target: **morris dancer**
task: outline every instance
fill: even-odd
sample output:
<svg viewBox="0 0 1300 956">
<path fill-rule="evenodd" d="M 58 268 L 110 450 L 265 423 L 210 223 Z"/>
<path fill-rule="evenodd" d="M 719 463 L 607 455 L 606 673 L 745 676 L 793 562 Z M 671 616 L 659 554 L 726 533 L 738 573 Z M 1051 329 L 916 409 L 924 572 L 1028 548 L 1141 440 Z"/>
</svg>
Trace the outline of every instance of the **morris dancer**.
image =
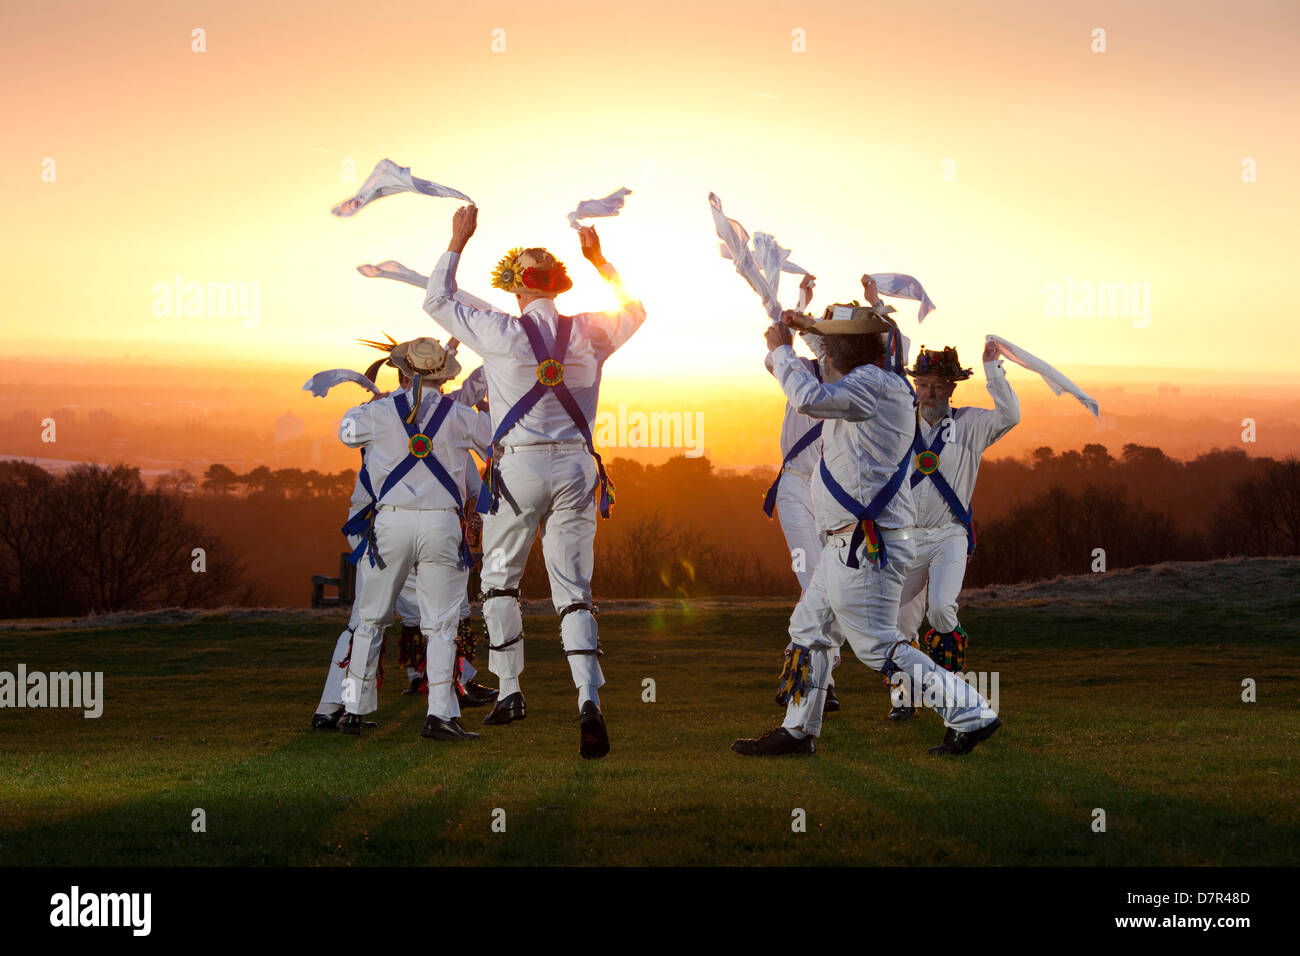
<svg viewBox="0 0 1300 956">
<path fill-rule="evenodd" d="M 764 513 L 770 518 L 775 509 L 791 556 L 791 565 L 803 593 L 811 579 L 824 545 L 816 527 L 812 501 L 812 476 L 820 459 L 822 422 L 801 414 L 787 401 L 784 410 L 780 441 L 783 458 L 778 475 L 766 493 L 763 504 Z M 806 273 L 800 283 L 799 311 L 806 309 L 811 300 L 815 277 Z M 840 710 L 840 703 L 835 693 L 832 673 L 827 689 L 825 711 L 829 713 Z M 798 361 L 821 382 L 823 374 L 818 360 L 800 357 Z M 776 376 L 770 351 L 765 358 L 765 368 Z M 838 645 L 834 655 L 832 669 L 840 662 Z"/>
<path fill-rule="evenodd" d="M 861 661 L 884 674 L 920 667 L 923 691 L 939 695 L 938 711 L 948 730 L 932 754 L 965 754 L 996 731 L 1001 722 L 978 693 L 911 646 L 897 628 L 899 598 L 906 569 L 914 558 L 914 505 L 906 482 L 915 430 L 914 395 L 903 373 L 901 334 L 886 316 L 893 308 L 881 304 L 873 280 L 864 283 L 870 308 L 833 305 L 821 323 L 794 311 L 783 313 L 783 325 L 770 325 L 766 334 L 776 374 L 792 404 L 800 413 L 824 420 L 822 454 L 812 492 L 818 529 L 827 535 L 822 557 L 789 622 L 792 650 L 783 669 L 778 699 L 788 705 L 784 724 L 755 739 L 737 739 L 731 748 L 746 757 L 815 753 L 814 738 L 819 735 L 834 642 L 826 623 L 833 619 Z M 821 383 L 797 360 L 789 327 L 808 329 L 823 340 L 809 343 L 827 363 L 827 382 Z"/>
<path fill-rule="evenodd" d="M 379 637 L 396 597 L 413 565 L 416 569 L 421 630 L 427 644 L 428 712 L 421 736 L 439 740 L 470 740 L 478 737 L 461 728 L 459 706 L 453 688 L 456 666 L 456 635 L 471 557 L 465 538 L 462 517 L 466 454 L 473 449 L 485 457 L 490 436 L 488 418 L 438 392 L 436 387 L 459 374 L 459 365 L 434 338 L 422 338 L 392 346 L 389 359 L 411 384 L 400 391 L 349 410 L 340 423 L 340 438 L 350 447 L 366 447 L 366 469 L 376 502 L 367 531 L 359 597 L 359 619 L 343 694 L 347 712 L 338 725 L 344 732 L 359 733 L 362 715 L 376 710 L 375 673 L 369 668 L 369 649 Z"/>
<path fill-rule="evenodd" d="M 312 729 L 336 730 L 344 711 L 342 694 L 344 677 L 350 662 L 353 636 L 359 623 L 360 593 L 364 580 L 359 568 L 349 624 L 337 639 L 318 708 L 311 721 Z M 402 626 L 399 648 L 399 666 L 405 665 L 409 686 L 402 694 L 426 693 L 425 660 L 425 641 L 421 633 L 414 568 L 396 598 L 395 609 Z M 376 501 L 365 465 L 365 450 L 361 448 L 361 462 L 351 499 L 348 520 L 342 528 L 351 552 L 349 560 L 356 565 L 365 549 L 366 534 Z M 458 641 L 459 678 L 455 689 L 462 706 L 482 706 L 495 700 L 497 692 L 473 681 L 475 671 L 472 664 L 474 649 L 472 630 Z M 447 394 L 449 398 L 466 405 L 486 405 L 486 380 L 481 366 L 469 374 L 460 387 Z M 380 368 L 393 363 L 387 358 L 375 361 L 364 373 L 365 381 L 351 372 L 332 376 L 326 372 L 324 382 L 313 390 L 314 379 L 303 388 L 323 397 L 333 385 L 345 380 L 374 385 Z M 383 636 L 377 646 L 372 645 L 367 667 L 375 670 L 377 686 L 383 686 L 382 659 L 387 639 Z M 398 369 L 399 388 L 409 388 L 410 381 Z M 455 356 L 457 342 L 452 338 L 446 350 L 449 356 Z M 469 617 L 468 599 L 462 609 L 462 617 Z M 363 721 L 361 726 L 372 728 L 378 725 L 372 721 Z M 376 398 L 384 395 L 375 389 Z"/>
<path fill-rule="evenodd" d="M 596 655 L 600 653 L 590 587 L 597 510 L 607 518 L 614 491 L 590 437 L 604 361 L 638 329 L 646 316 L 640 303 L 627 296 L 615 268 L 604 258 L 596 232 L 591 226 L 578 229 L 583 254 L 613 287 L 622 305 L 617 311 L 562 316 L 552 299 L 573 286 L 562 263 L 544 248 L 513 249 L 497 264 L 492 286 L 516 294 L 520 316 L 474 307 L 457 300 L 456 271 L 462 251 L 476 228 L 477 208 L 468 205 L 454 213 L 451 242 L 430 277 L 424 308 L 437 322 L 483 356 L 491 396 L 492 452 L 476 508 L 484 517 L 483 608 L 489 636 L 489 669 L 499 676 L 500 697 L 484 724 L 505 724 L 527 716 L 519 679 L 524 666 L 523 633 L 518 584 L 539 526 L 562 642 L 578 692 L 581 757 L 598 758 L 609 752 L 609 738 L 596 691 L 605 683 Z"/>
<path fill-rule="evenodd" d="M 971 369 L 962 369 L 956 349 L 922 350 L 908 373 L 914 380 L 919 406 L 910 484 L 917 511 L 917 556 L 904 579 L 898 627 L 915 644 L 923 614 L 931 626 L 919 640 L 920 649 L 950 671 L 964 671 L 968 636 L 958 621 L 957 602 L 968 558 L 976 548 L 971 505 L 982 454 L 1020 421 L 1019 402 L 1006 377 L 998 342 L 987 341 L 983 355 L 987 389 L 994 400 L 994 409 L 949 406 L 956 384 L 972 376 Z M 889 720 L 904 721 L 915 712 L 903 682 L 895 681 Z"/>
</svg>

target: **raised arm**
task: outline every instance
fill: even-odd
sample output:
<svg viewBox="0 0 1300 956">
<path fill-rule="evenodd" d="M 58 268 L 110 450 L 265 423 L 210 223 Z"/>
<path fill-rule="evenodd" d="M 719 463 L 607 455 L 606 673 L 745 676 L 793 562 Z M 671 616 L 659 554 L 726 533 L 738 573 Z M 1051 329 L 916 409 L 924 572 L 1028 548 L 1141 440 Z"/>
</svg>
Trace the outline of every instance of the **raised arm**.
<svg viewBox="0 0 1300 956">
<path fill-rule="evenodd" d="M 581 226 L 578 231 L 583 255 L 610 285 L 618 298 L 619 309 L 583 314 L 582 319 L 587 328 L 588 335 L 609 353 L 621 347 L 637 330 L 646 318 L 642 303 L 628 294 L 616 269 L 603 255 L 599 238 L 593 226 Z"/>
<path fill-rule="evenodd" d="M 480 355 L 508 351 L 513 341 L 513 317 L 493 309 L 478 308 L 456 298 L 458 289 L 456 277 L 460 256 L 476 228 L 477 207 L 465 206 L 457 210 L 453 217 L 452 237 L 447 249 L 430 275 L 424 308 L 437 323 Z"/>
<path fill-rule="evenodd" d="M 999 357 L 1000 349 L 996 342 L 988 342 L 983 355 L 987 389 L 993 398 L 995 407 L 989 417 L 989 432 L 986 442 L 986 447 L 997 441 L 1020 422 L 1020 408 L 1018 398 L 1010 385 L 1002 362 Z"/>
</svg>

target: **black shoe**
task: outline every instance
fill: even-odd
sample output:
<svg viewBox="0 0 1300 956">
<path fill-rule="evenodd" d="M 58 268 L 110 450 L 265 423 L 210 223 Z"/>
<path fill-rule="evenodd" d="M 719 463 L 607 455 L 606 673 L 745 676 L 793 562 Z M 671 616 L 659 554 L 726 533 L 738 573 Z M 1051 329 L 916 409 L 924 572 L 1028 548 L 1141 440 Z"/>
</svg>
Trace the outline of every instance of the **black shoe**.
<svg viewBox="0 0 1300 956">
<path fill-rule="evenodd" d="M 604 718 L 599 708 L 594 701 L 587 701 L 582 707 L 580 714 L 580 756 L 585 759 L 603 758 L 611 750 Z"/>
<path fill-rule="evenodd" d="M 428 714 L 420 736 L 431 739 L 454 741 L 467 741 L 481 739 L 479 734 L 465 731 L 461 725 L 459 718 L 447 720 Z"/>
<path fill-rule="evenodd" d="M 951 728 L 948 729 L 942 743 L 938 746 L 928 750 L 929 754 L 942 755 L 966 755 L 980 742 L 987 739 L 1001 727 L 1001 720 L 995 717 L 990 723 L 974 731 L 968 732 L 959 732 Z"/>
<path fill-rule="evenodd" d="M 778 727 L 757 738 L 744 738 L 736 740 L 732 745 L 733 751 L 745 756 L 811 755 L 815 753 L 815 741 L 812 735 L 797 739 L 783 727 Z"/>
<path fill-rule="evenodd" d="M 344 711 L 340 709 L 331 714 L 325 714 L 317 713 L 312 715 L 311 726 L 313 730 L 335 730 Z"/>
<path fill-rule="evenodd" d="M 377 722 L 363 720 L 358 714 L 347 713 L 337 720 L 337 729 L 343 732 L 352 735 L 359 735 L 362 729 L 373 729 L 378 726 Z"/>
<path fill-rule="evenodd" d="M 840 701 L 836 695 L 832 684 L 827 690 L 823 712 L 823 714 L 837 712 L 841 709 Z"/>
<path fill-rule="evenodd" d="M 460 708 L 483 706 L 496 701 L 499 695 L 499 690 L 487 687 L 471 680 L 455 686 Z"/>
<path fill-rule="evenodd" d="M 424 680 L 424 676 L 417 676 L 411 680 L 409 687 L 402 691 L 402 695 L 416 695 L 421 693 L 421 688 Z"/>
<path fill-rule="evenodd" d="M 902 722 L 912 717 L 915 711 L 915 707 L 908 705 L 897 705 L 892 707 L 887 715 L 887 719 L 894 722 Z"/>
<path fill-rule="evenodd" d="M 486 725 L 501 725 L 526 718 L 526 708 L 523 693 L 518 691 L 509 695 L 503 699 L 497 700 L 492 710 L 482 722 Z"/>
</svg>

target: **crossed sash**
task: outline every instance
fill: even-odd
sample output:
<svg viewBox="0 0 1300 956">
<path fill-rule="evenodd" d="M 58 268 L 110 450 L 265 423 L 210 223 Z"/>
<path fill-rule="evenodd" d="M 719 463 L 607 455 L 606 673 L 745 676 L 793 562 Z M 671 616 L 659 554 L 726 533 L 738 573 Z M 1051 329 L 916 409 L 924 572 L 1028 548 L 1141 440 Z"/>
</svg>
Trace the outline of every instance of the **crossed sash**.
<svg viewBox="0 0 1300 956">
<path fill-rule="evenodd" d="M 826 465 L 824 455 L 819 462 L 819 474 L 834 499 L 858 520 L 849 543 L 850 553 L 845 566 L 856 569 L 860 567 L 857 554 L 862 542 L 866 540 L 869 560 L 878 560 L 881 568 L 888 564 L 885 541 L 876 531 L 875 521 L 901 488 L 912 463 L 912 448 L 910 444 L 891 477 L 866 506 L 854 499 L 833 476 Z M 897 327 L 890 330 L 887 341 L 886 368 L 902 377 L 915 403 L 915 391 L 904 373 Z"/>
<path fill-rule="evenodd" d="M 975 548 L 975 537 L 973 529 L 973 508 L 966 509 L 949 483 L 939 470 L 939 456 L 946 443 L 944 435 L 945 427 L 940 427 L 934 440 L 927 448 L 922 438 L 919 417 L 912 450 L 916 453 L 916 470 L 911 477 L 910 485 L 913 489 L 924 479 L 929 478 L 953 514 L 957 521 L 965 526 L 968 545 L 967 553 L 972 555 Z"/>
<path fill-rule="evenodd" d="M 554 347 L 548 351 L 539 328 L 530 315 L 525 313 L 518 317 L 538 363 L 536 372 L 538 381 L 506 414 L 494 434 L 476 509 L 481 514 L 496 513 L 501 493 L 505 490 L 500 477 L 497 451 L 499 444 L 512 427 L 524 417 L 548 392 L 554 394 L 582 436 L 587 449 L 596 461 L 599 479 L 599 514 L 608 519 L 614 499 L 614 485 L 609 479 L 600 456 L 595 450 L 590 428 L 580 407 L 564 381 L 563 359 L 566 355 L 572 329 L 572 317 L 559 316 Z"/>
<path fill-rule="evenodd" d="M 365 536 L 348 560 L 355 564 L 368 549 L 370 564 L 383 569 L 386 565 L 378 554 L 374 526 L 377 510 L 385 495 L 412 469 L 422 462 L 456 502 L 458 519 L 461 525 L 460 568 L 470 568 L 475 564 L 465 534 L 461 492 L 449 473 L 433 454 L 433 440 L 445 421 L 454 403 L 445 396 L 439 396 L 439 401 L 423 431 L 414 421 L 415 416 L 406 392 L 394 396 L 394 407 L 408 435 L 408 456 L 390 471 L 376 496 L 363 462 L 361 477 L 362 485 L 372 497 L 372 502 L 351 518 L 343 527 L 344 533 L 354 534 L 364 529 Z"/>
</svg>

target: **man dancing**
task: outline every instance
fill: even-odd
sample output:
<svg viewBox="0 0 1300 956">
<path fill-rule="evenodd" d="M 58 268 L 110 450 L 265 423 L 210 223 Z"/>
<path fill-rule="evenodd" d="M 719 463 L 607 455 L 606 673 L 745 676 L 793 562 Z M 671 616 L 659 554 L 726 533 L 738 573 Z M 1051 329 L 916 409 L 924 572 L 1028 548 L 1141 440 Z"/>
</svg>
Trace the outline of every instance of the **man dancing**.
<svg viewBox="0 0 1300 956">
<path fill-rule="evenodd" d="M 971 369 L 962 369 L 956 349 L 922 350 L 908 373 L 914 378 L 919 407 L 910 485 L 917 512 L 916 558 L 904 578 L 898 626 L 907 638 L 916 643 L 923 613 L 931 625 L 919 642 L 920 648 L 948 671 L 964 671 L 968 636 L 957 619 L 957 602 L 968 559 L 975 546 L 971 504 L 982 454 L 1020 421 L 1019 401 L 1008 383 L 998 342 L 988 341 L 983 354 L 987 390 L 994 400 L 994 409 L 949 406 L 957 383 L 971 377 Z M 908 719 L 915 712 L 904 682 L 895 681 L 888 718 L 897 721 Z"/>
<path fill-rule="evenodd" d="M 361 592 L 365 580 L 358 566 L 355 593 L 349 623 L 337 640 L 318 707 L 312 718 L 311 727 L 320 730 L 336 730 L 344 713 L 343 681 L 351 661 L 354 634 L 360 622 Z M 402 626 L 399 648 L 399 666 L 405 666 L 408 685 L 403 694 L 427 693 L 426 642 L 421 632 L 415 572 L 412 568 L 395 601 L 395 609 Z M 361 461 L 350 502 L 349 517 L 342 529 L 349 545 L 351 562 L 357 566 L 366 547 L 370 522 L 375 509 L 375 496 L 365 464 L 365 447 L 360 450 Z M 483 706 L 495 700 L 498 692 L 474 681 L 474 635 L 469 621 L 470 609 L 468 594 L 462 606 L 458 642 L 456 693 L 461 706 Z M 481 366 L 469 374 L 460 387 L 446 394 L 453 400 L 468 406 L 478 406 L 486 403 L 486 380 Z M 383 680 L 382 660 L 386 637 L 381 636 L 380 641 L 370 647 L 367 668 L 376 671 L 378 684 Z M 393 364 L 389 358 L 375 361 L 363 374 L 373 384 L 382 366 Z M 406 389 L 412 383 L 398 369 L 399 388 Z M 455 356 L 457 343 L 452 338 L 445 351 L 449 358 Z M 378 726 L 372 721 L 361 721 L 361 728 Z M 380 346 L 387 351 L 395 343 Z M 471 463 L 467 460 L 467 482 Z M 346 730 L 360 729 L 346 725 Z M 384 627 L 390 622 L 391 610 Z"/>
<path fill-rule="evenodd" d="M 393 346 L 389 359 L 411 383 L 409 387 L 349 410 L 340 423 L 340 438 L 350 447 L 366 447 L 366 469 L 376 502 L 367 536 L 356 632 L 343 694 L 346 713 L 339 723 L 341 731 L 359 733 L 362 715 L 375 711 L 377 703 L 369 650 L 391 617 L 394 600 L 414 565 L 421 631 L 427 644 L 428 712 L 422 737 L 456 742 L 478 738 L 460 727 L 460 710 L 454 690 L 457 648 L 456 639 L 471 558 L 461 519 L 467 454 L 472 449 L 485 457 L 490 437 L 488 417 L 437 392 L 437 385 L 456 376 L 460 368 L 435 339 L 421 338 Z"/>
<path fill-rule="evenodd" d="M 823 545 L 815 520 L 812 501 L 812 477 L 820 459 L 822 422 L 799 413 L 787 399 L 784 411 L 780 439 L 782 463 L 777 476 L 765 495 L 763 509 L 769 518 L 776 512 L 791 556 L 791 564 L 802 591 L 807 588 L 816 567 Z M 833 659 L 832 674 L 828 681 L 825 708 L 827 713 L 838 711 L 841 705 L 834 691 L 833 669 L 838 663 L 839 650 L 837 645 Z M 799 311 L 806 309 L 811 300 L 815 276 L 805 274 L 800 284 Z M 819 360 L 800 357 L 798 361 L 821 382 L 824 377 Z M 765 358 L 765 368 L 775 376 L 772 355 L 770 351 Z"/>
<path fill-rule="evenodd" d="M 820 730 L 834 641 L 828 625 L 833 621 L 862 662 L 886 675 L 899 670 L 921 673 L 924 691 L 937 695 L 937 709 L 948 730 L 932 754 L 966 754 L 1001 725 L 988 703 L 966 684 L 909 645 L 896 626 L 903 575 L 914 557 L 914 506 L 906 481 L 915 429 L 913 393 L 902 371 L 900 332 L 885 316 L 893 309 L 880 303 L 873 280 L 864 283 L 870 308 L 834 305 L 821 323 L 791 310 L 783 314 L 783 325 L 768 326 L 766 337 L 776 374 L 790 402 L 800 413 L 824 420 L 821 458 L 812 489 L 817 526 L 827 537 L 817 568 L 790 619 L 791 650 L 782 673 L 780 699 L 788 705 L 784 724 L 757 738 L 738 739 L 731 748 L 746 757 L 813 753 Z M 820 346 L 826 356 L 827 382 L 820 382 L 796 359 L 789 326 L 823 336 Z"/>
<path fill-rule="evenodd" d="M 451 242 L 430 277 L 424 308 L 433 319 L 483 357 L 491 397 L 492 451 L 477 508 L 484 516 L 483 610 L 489 637 L 489 669 L 499 676 L 500 697 L 484 724 L 505 724 L 527 716 L 519 679 L 524 666 L 523 635 L 518 586 L 532 542 L 539 530 L 563 647 L 578 691 L 581 757 L 598 759 L 609 752 L 609 739 L 597 692 L 604 683 L 590 585 L 597 511 L 608 517 L 613 490 L 591 437 L 603 364 L 643 324 L 644 308 L 624 292 L 618 273 L 604 257 L 594 228 L 579 228 L 582 252 L 619 295 L 620 309 L 565 317 L 557 312 L 553 298 L 573 286 L 562 263 L 544 248 L 511 249 L 496 267 L 492 286 L 516 294 L 520 316 L 475 307 L 457 299 L 456 271 L 462 251 L 476 229 L 477 207 L 465 206 L 454 213 Z"/>
</svg>

